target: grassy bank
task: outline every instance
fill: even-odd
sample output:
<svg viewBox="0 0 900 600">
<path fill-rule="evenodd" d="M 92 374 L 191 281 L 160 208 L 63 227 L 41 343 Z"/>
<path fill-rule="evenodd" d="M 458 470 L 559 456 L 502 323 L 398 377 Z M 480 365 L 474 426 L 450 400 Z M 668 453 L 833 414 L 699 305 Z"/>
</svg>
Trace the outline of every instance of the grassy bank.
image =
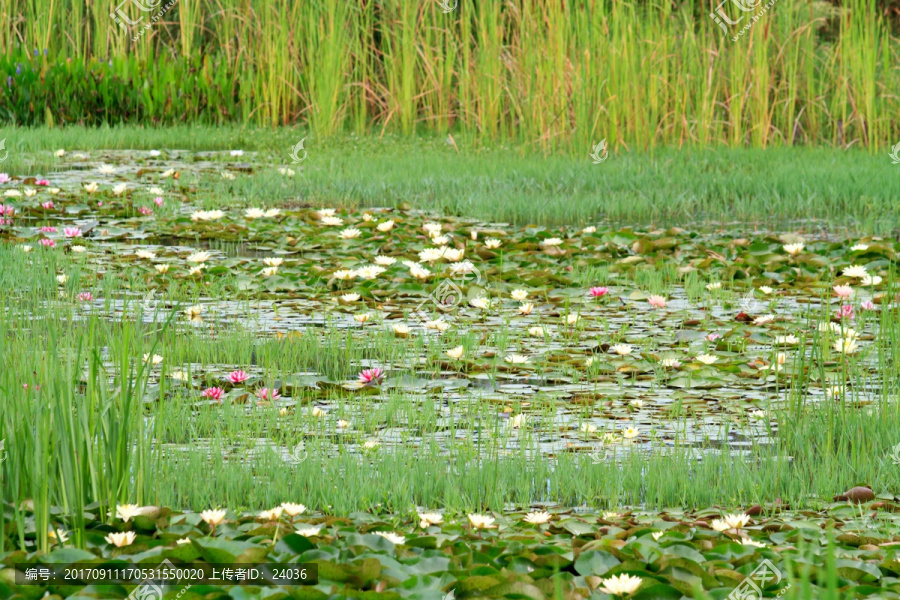
<svg viewBox="0 0 900 600">
<path fill-rule="evenodd" d="M 745 229 L 752 228 L 851 231 L 892 235 L 900 218 L 898 169 L 886 151 L 874 155 L 860 150 L 793 148 L 769 149 L 712 149 L 662 148 L 649 152 L 614 152 L 601 164 L 593 164 L 588 145 L 576 156 L 546 155 L 526 145 L 482 145 L 476 136 L 457 136 L 451 146 L 444 137 L 387 135 L 381 138 L 346 136 L 324 139 L 295 128 L 265 129 L 227 127 L 0 129 L 10 155 L 0 168 L 12 174 L 51 176 L 65 165 L 52 154 L 59 148 L 103 158 L 103 150 L 242 150 L 259 153 L 245 158 L 216 158 L 223 169 L 248 160 L 291 167 L 297 175 L 287 179 L 270 166 L 253 177 L 224 180 L 216 174 L 200 179 L 196 197 L 215 209 L 233 202 L 304 202 L 352 207 L 404 205 L 468 218 L 549 225 L 607 222 L 613 225 L 695 225 L 704 222 Z M 302 138 L 307 156 L 301 164 L 291 165 L 290 150 Z"/>
</svg>

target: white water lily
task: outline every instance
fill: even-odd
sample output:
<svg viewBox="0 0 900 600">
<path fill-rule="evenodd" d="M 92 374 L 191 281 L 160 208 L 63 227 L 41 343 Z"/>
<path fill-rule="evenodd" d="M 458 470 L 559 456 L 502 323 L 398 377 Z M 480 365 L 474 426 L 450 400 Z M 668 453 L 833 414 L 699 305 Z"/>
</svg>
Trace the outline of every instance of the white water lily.
<svg viewBox="0 0 900 600">
<path fill-rule="evenodd" d="M 868 274 L 862 278 L 861 283 L 862 286 L 876 286 L 882 283 L 883 279 L 881 276 L 875 275 L 870 275 Z"/>
<path fill-rule="evenodd" d="M 298 528 L 294 531 L 299 535 L 306 537 L 313 537 L 318 536 L 322 528 L 321 526 L 317 527 L 310 527 Z"/>
<path fill-rule="evenodd" d="M 498 239 L 494 238 L 490 238 L 485 240 L 484 245 L 489 249 L 494 249 L 499 248 L 502 242 Z"/>
<path fill-rule="evenodd" d="M 200 305 L 194 305 L 188 307 L 184 309 L 184 312 L 190 322 L 202 322 L 202 314 L 204 310 L 204 306 Z"/>
<path fill-rule="evenodd" d="M 869 247 L 869 245 L 864 243 L 857 243 L 850 248 L 851 251 L 866 251 Z"/>
<path fill-rule="evenodd" d="M 469 301 L 469 303 L 472 307 L 477 308 L 483 310 L 488 310 L 491 305 L 490 299 L 483 297 L 477 297 Z"/>
<path fill-rule="evenodd" d="M 461 359 L 464 353 L 464 346 L 458 346 L 451 349 L 446 352 L 447 356 L 455 360 Z"/>
<path fill-rule="evenodd" d="M 263 263 L 268 266 L 276 267 L 280 266 L 284 263 L 284 259 L 279 257 L 269 257 L 264 259 L 263 258 Z"/>
<path fill-rule="evenodd" d="M 523 520 L 527 523 L 532 524 L 543 524 L 549 522 L 553 516 L 551 514 L 545 511 L 533 511 L 535 512 L 530 512 L 525 516 Z"/>
<path fill-rule="evenodd" d="M 348 293 L 340 296 L 340 300 L 345 303 L 352 303 L 357 301 L 360 299 L 360 295 L 356 293 Z"/>
<path fill-rule="evenodd" d="M 775 319 L 775 315 L 771 314 L 766 314 L 755 318 L 753 321 L 753 324 L 758 326 L 773 322 Z"/>
<path fill-rule="evenodd" d="M 137 257 L 143 259 L 152 260 L 156 258 L 156 254 L 154 252 L 146 250 L 139 250 L 135 253 Z"/>
<path fill-rule="evenodd" d="M 668 368 L 676 368 L 681 366 L 681 362 L 676 358 L 663 358 L 660 362 L 661 366 Z"/>
<path fill-rule="evenodd" d="M 99 184 L 96 182 L 90 182 L 83 185 L 84 189 L 89 193 L 93 193 L 99 190 Z"/>
<path fill-rule="evenodd" d="M 757 289 L 763 294 L 767 295 L 771 294 L 773 291 L 772 287 L 766 286 L 761 286 Z"/>
<path fill-rule="evenodd" d="M 265 216 L 265 210 L 258 208 L 249 208 L 244 211 L 244 215 L 246 219 L 256 219 L 261 218 Z"/>
<path fill-rule="evenodd" d="M 224 217 L 225 213 L 220 210 L 211 210 L 209 211 L 196 211 L 190 215 L 190 219 L 195 222 L 204 221 L 211 221 L 218 220 Z"/>
<path fill-rule="evenodd" d="M 381 232 L 388 232 L 394 227 L 395 223 L 393 220 L 388 220 L 378 224 L 376 227 L 377 230 Z"/>
<path fill-rule="evenodd" d="M 519 301 L 523 301 L 527 298 L 528 294 L 527 290 L 521 289 L 517 289 L 512 291 L 510 295 L 512 299 Z"/>
<path fill-rule="evenodd" d="M 546 247 L 553 247 L 560 246 L 564 241 L 560 238 L 551 237 L 541 241 L 540 244 Z"/>
<path fill-rule="evenodd" d="M 391 327 L 394 333 L 400 336 L 404 336 L 410 334 L 410 329 L 407 325 L 400 323 L 401 324 L 396 324 Z"/>
<path fill-rule="evenodd" d="M 354 228 L 348 228 L 340 231 L 340 237 L 343 239 L 353 239 L 358 238 L 361 234 L 361 230 Z"/>
<path fill-rule="evenodd" d="M 865 278 L 868 274 L 866 267 L 859 265 L 853 265 L 843 268 L 842 275 L 846 277 L 859 278 Z"/>
<path fill-rule="evenodd" d="M 515 354 L 510 354 L 505 356 L 505 362 L 512 364 L 525 364 L 529 362 L 529 357 L 521 355 Z"/>
<path fill-rule="evenodd" d="M 494 523 L 495 519 L 492 517 L 480 514 L 468 514 L 467 517 L 472 526 L 477 529 L 487 529 L 495 527 Z"/>
<path fill-rule="evenodd" d="M 518 309 L 518 312 L 523 315 L 530 315 L 534 308 L 534 306 L 532 303 L 528 302 L 520 305 Z"/>
<path fill-rule="evenodd" d="M 621 356 L 625 356 L 631 354 L 633 349 L 631 345 L 627 344 L 616 344 L 610 348 L 617 354 Z"/>
<path fill-rule="evenodd" d="M 108 534 L 104 539 L 109 543 L 117 547 L 124 547 L 132 544 L 136 538 L 136 534 L 132 531 L 125 531 L 127 532 L 112 533 Z"/>
<path fill-rule="evenodd" d="M 333 277 L 338 280 L 349 280 L 357 278 L 357 272 L 354 270 L 349 270 L 343 269 L 334 272 Z"/>
<path fill-rule="evenodd" d="M 373 262 L 378 265 L 387 267 L 392 265 L 396 263 L 398 259 L 391 257 L 378 255 L 374 257 Z"/>
<path fill-rule="evenodd" d="M 270 266 L 264 268 L 260 271 L 260 275 L 264 277 L 270 277 L 276 275 L 278 271 L 278 266 Z"/>
<path fill-rule="evenodd" d="M 714 291 L 722 288 L 722 283 L 720 282 L 712 282 L 714 283 L 710 283 L 705 286 L 708 291 Z"/>
<path fill-rule="evenodd" d="M 100 173 L 106 175 L 115 174 L 116 170 L 113 166 L 106 164 L 100 164 L 96 170 Z"/>
<path fill-rule="evenodd" d="M 783 245 L 783 250 L 792 256 L 795 256 L 802 252 L 805 246 L 805 243 L 794 243 L 788 244 Z"/>
<path fill-rule="evenodd" d="M 406 539 L 405 537 L 396 533 L 392 532 L 387 532 L 377 531 L 376 534 L 380 536 L 397 545 L 401 545 L 405 543 Z"/>
<path fill-rule="evenodd" d="M 343 225 L 343 219 L 333 216 L 327 215 L 322 217 L 321 217 L 320 221 L 323 225 L 328 226 L 339 226 Z"/>
<path fill-rule="evenodd" d="M 209 260 L 212 256 L 210 252 L 206 251 L 199 251 L 189 255 L 186 259 L 187 262 L 194 263 L 203 263 Z"/>
<path fill-rule="evenodd" d="M 544 331 L 542 327 L 538 326 L 533 326 L 527 330 L 529 335 L 533 337 L 540 337 L 540 338 L 544 337 Z"/>
<path fill-rule="evenodd" d="M 643 579 L 639 577 L 626 574 L 623 573 L 606 579 L 602 579 L 600 589 L 603 593 L 613 595 L 631 595 L 641 586 Z"/>
<path fill-rule="evenodd" d="M 121 183 L 116 185 L 113 187 L 113 193 L 118 196 L 124 194 L 127 190 L 127 184 L 125 183 Z"/>
<path fill-rule="evenodd" d="M 697 361 L 707 365 L 711 365 L 718 361 L 718 357 L 710 354 L 701 354 L 695 357 Z"/>
<path fill-rule="evenodd" d="M 222 509 L 218 510 L 206 510 L 200 513 L 200 516 L 203 521 L 209 525 L 214 527 L 222 523 L 226 515 L 226 510 Z"/>
<path fill-rule="evenodd" d="M 436 513 L 417 513 L 420 520 L 420 526 L 423 530 L 432 525 L 440 525 L 443 521 L 443 515 Z"/>
</svg>

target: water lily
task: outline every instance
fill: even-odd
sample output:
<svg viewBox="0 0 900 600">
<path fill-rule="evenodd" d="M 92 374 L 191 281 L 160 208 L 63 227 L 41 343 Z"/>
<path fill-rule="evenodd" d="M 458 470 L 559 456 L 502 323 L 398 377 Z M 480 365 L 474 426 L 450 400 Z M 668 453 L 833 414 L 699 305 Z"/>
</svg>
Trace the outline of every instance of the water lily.
<svg viewBox="0 0 900 600">
<path fill-rule="evenodd" d="M 681 362 L 676 358 L 664 358 L 660 360 L 660 365 L 666 368 L 676 368 L 681 366 Z"/>
<path fill-rule="evenodd" d="M 288 516 L 292 518 L 304 513 L 308 508 L 302 504 L 290 503 L 285 502 L 280 505 Z"/>
<path fill-rule="evenodd" d="M 591 287 L 589 290 L 589 296 L 596 298 L 600 298 L 606 296 L 609 292 L 609 288 L 600 286 L 598 287 Z"/>
<path fill-rule="evenodd" d="M 840 298 L 848 298 L 853 294 L 853 290 L 851 286 L 847 285 L 838 285 L 833 287 L 833 290 L 836 296 Z"/>
<path fill-rule="evenodd" d="M 701 354 L 695 357 L 697 361 L 707 365 L 711 365 L 718 361 L 718 357 L 710 354 Z"/>
<path fill-rule="evenodd" d="M 435 525 L 440 525 L 443 521 L 443 516 L 438 513 L 417 513 L 420 520 L 420 528 L 425 529 L 430 526 Z"/>
<path fill-rule="evenodd" d="M 221 401 L 225 394 L 225 389 L 218 387 L 209 387 L 204 389 L 201 395 L 206 398 L 217 401 Z"/>
<path fill-rule="evenodd" d="M 233 384 L 238 384 L 243 382 L 249 379 L 249 374 L 241 370 L 236 370 L 229 373 L 225 378 Z"/>
<path fill-rule="evenodd" d="M 495 527 L 494 522 L 496 518 L 480 514 L 475 513 L 473 514 L 468 514 L 467 517 L 472 526 L 477 529 L 489 529 Z"/>
<path fill-rule="evenodd" d="M 116 506 L 116 518 L 126 522 L 132 519 L 132 518 L 141 514 L 141 507 L 134 504 L 121 504 Z"/>
<path fill-rule="evenodd" d="M 388 232 L 394 227 L 395 223 L 393 220 L 388 220 L 378 224 L 376 227 L 378 231 L 383 232 Z"/>
<path fill-rule="evenodd" d="M 705 286 L 708 291 L 714 291 L 722 288 L 722 283 L 720 282 L 713 282 L 711 283 L 710 283 Z"/>
<path fill-rule="evenodd" d="M 259 512 L 259 518 L 266 521 L 277 521 L 281 516 L 284 510 L 282 506 L 279 506 L 272 509 Z"/>
<path fill-rule="evenodd" d="M 535 512 L 530 512 L 525 516 L 523 520 L 527 523 L 532 524 L 543 524 L 549 522 L 553 515 L 545 511 L 533 511 Z"/>
<path fill-rule="evenodd" d="M 544 337 L 544 331 L 542 327 L 538 326 L 534 326 L 527 329 L 529 336 L 541 338 Z"/>
<path fill-rule="evenodd" d="M 447 356 L 452 359 L 457 360 L 461 359 L 464 353 L 464 349 L 463 346 L 458 346 L 452 349 L 451 349 L 446 352 Z"/>
<path fill-rule="evenodd" d="M 844 354 L 853 354 L 859 350 L 859 346 L 855 339 L 846 337 L 834 341 L 833 348 L 836 352 Z"/>
<path fill-rule="evenodd" d="M 767 286 L 759 286 L 761 287 L 757 288 L 760 292 L 766 295 L 772 294 L 773 290 L 771 287 Z"/>
<path fill-rule="evenodd" d="M 660 309 L 665 308 L 666 304 L 666 298 L 660 295 L 650 295 L 647 300 L 648 304 L 656 309 Z"/>
<path fill-rule="evenodd" d="M 108 543 L 118 547 L 122 547 L 130 545 L 136 540 L 136 534 L 132 531 L 125 531 L 127 532 L 111 533 L 104 538 Z"/>
<path fill-rule="evenodd" d="M 226 514 L 226 510 L 222 509 L 217 510 L 206 510 L 201 512 L 200 516 L 203 521 L 213 528 L 213 529 L 224 521 Z"/>
<path fill-rule="evenodd" d="M 616 344 L 610 348 L 617 354 L 621 356 L 625 356 L 629 355 L 633 351 L 633 347 L 628 344 Z"/>
<path fill-rule="evenodd" d="M 868 274 L 866 267 L 859 265 L 850 265 L 852 266 L 845 267 L 842 272 L 842 275 L 846 277 L 857 278 L 865 278 Z"/>
<path fill-rule="evenodd" d="M 524 301 L 528 296 L 528 292 L 523 289 L 517 289 L 512 291 L 510 295 L 512 299 L 519 301 Z"/>
<path fill-rule="evenodd" d="M 114 195 L 120 195 L 124 194 L 127 190 L 127 184 L 125 183 L 122 183 L 118 184 L 113 187 L 113 191 Z"/>
<path fill-rule="evenodd" d="M 805 246 L 804 243 L 793 243 L 782 245 L 785 252 L 792 256 L 795 256 L 802 252 Z"/>
<path fill-rule="evenodd" d="M 640 577 L 624 574 L 617 575 L 601 580 L 601 587 L 599 588 L 603 593 L 613 595 L 632 595 L 641 585 L 644 580 Z"/>
<path fill-rule="evenodd" d="M 640 434 L 639 430 L 633 427 L 630 427 L 623 429 L 622 434 L 625 439 L 633 439 L 639 436 Z"/>
<path fill-rule="evenodd" d="M 484 245 L 489 249 L 494 249 L 499 248 L 502 242 L 498 239 L 493 238 L 485 239 Z"/>
<path fill-rule="evenodd" d="M 534 308 L 534 306 L 532 303 L 528 302 L 520 305 L 518 309 L 518 312 L 523 315 L 530 315 Z"/>
<path fill-rule="evenodd" d="M 373 385 L 378 383 L 384 376 L 384 371 L 379 368 L 372 368 L 370 369 L 365 369 L 359 373 L 358 378 L 360 382 L 366 385 Z"/>
<path fill-rule="evenodd" d="M 249 208 L 244 211 L 244 215 L 246 219 L 256 219 L 261 218 L 265 216 L 265 210 L 258 208 Z"/>
<path fill-rule="evenodd" d="M 343 239 L 351 239 L 358 238 L 361 234 L 361 230 L 354 228 L 348 228 L 340 231 L 340 237 Z"/>
<path fill-rule="evenodd" d="M 313 537 L 318 536 L 320 531 L 322 528 L 321 526 L 317 527 L 309 527 L 297 528 L 295 531 L 297 534 L 306 537 Z"/>
<path fill-rule="evenodd" d="M 78 227 L 65 227 L 63 230 L 63 235 L 68 238 L 73 238 L 82 237 L 83 234 L 81 229 Z"/>
<path fill-rule="evenodd" d="M 39 240 L 39 244 L 42 246 L 52 248 L 56 246 L 56 242 L 54 240 L 45 238 Z"/>
<path fill-rule="evenodd" d="M 149 363 L 153 365 L 157 365 L 162 363 L 164 359 L 161 355 L 156 354 L 150 355 L 152 354 L 143 354 L 143 363 Z"/>
<path fill-rule="evenodd" d="M 258 389 L 255 393 L 256 397 L 260 399 L 265 401 L 274 400 L 280 397 L 280 391 L 275 388 L 270 389 L 265 387 Z"/>
<path fill-rule="evenodd" d="M 510 354 L 505 356 L 505 362 L 512 364 L 525 364 L 529 362 L 529 357 L 521 355 L 515 354 Z"/>
<path fill-rule="evenodd" d="M 406 539 L 405 537 L 396 533 L 390 532 L 376 531 L 375 534 L 380 536 L 397 545 L 401 545 L 405 543 Z"/>
<path fill-rule="evenodd" d="M 876 286 L 882 283 L 883 280 L 881 276 L 875 275 L 867 275 L 861 279 L 861 285 L 866 286 Z"/>
<path fill-rule="evenodd" d="M 188 307 L 184 309 L 184 313 L 187 317 L 190 322 L 202 322 L 202 314 L 204 310 L 204 305 L 194 305 Z"/>
<path fill-rule="evenodd" d="M 93 296 L 91 292 L 81 292 L 76 296 L 77 300 L 78 300 L 82 302 L 88 302 L 93 300 Z"/>
</svg>

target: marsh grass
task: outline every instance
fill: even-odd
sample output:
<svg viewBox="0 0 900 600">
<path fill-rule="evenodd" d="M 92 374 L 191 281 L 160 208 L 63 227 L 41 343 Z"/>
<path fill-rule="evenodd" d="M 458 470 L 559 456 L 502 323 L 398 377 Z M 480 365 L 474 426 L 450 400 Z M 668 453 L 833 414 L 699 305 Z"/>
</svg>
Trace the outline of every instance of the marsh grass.
<svg viewBox="0 0 900 600">
<path fill-rule="evenodd" d="M 70 257 L 47 252 L 26 255 L 4 244 L 0 250 L 3 315 L 0 319 L 0 387 L 3 391 L 0 434 L 10 455 L 3 465 L 3 497 L 9 499 L 32 499 L 38 531 L 46 531 L 52 506 L 76 516 L 91 505 L 103 512 L 122 502 L 190 507 L 217 505 L 259 508 L 293 497 L 319 509 L 343 513 L 375 507 L 401 512 L 424 505 L 459 510 L 526 506 L 537 501 L 584 507 L 749 505 L 779 498 L 795 507 L 814 506 L 858 482 L 888 490 L 900 485 L 900 477 L 889 457 L 900 423 L 897 403 L 897 311 L 880 312 L 874 351 L 879 380 L 847 362 L 852 391 L 835 401 L 811 401 L 808 392 L 823 376 L 814 369 L 802 369 L 783 392 L 791 400 L 773 411 L 781 425 L 772 443 L 752 442 L 738 461 L 731 449 L 714 444 L 654 443 L 596 464 L 584 453 L 564 452 L 551 457 L 537 450 L 540 438 L 554 434 L 553 419 L 559 400 L 541 400 L 527 422 L 515 430 L 497 417 L 497 407 L 473 397 L 449 404 L 450 414 L 438 421 L 434 408 L 441 398 L 400 386 L 356 421 L 344 445 L 334 445 L 333 432 L 310 412 L 314 402 L 295 392 L 297 407 L 284 417 L 271 405 L 248 410 L 241 404 L 201 409 L 165 376 L 178 365 L 221 366 L 224 370 L 249 365 L 262 369 L 265 384 L 288 381 L 295 372 L 315 372 L 338 381 L 352 379 L 362 363 L 410 364 L 404 377 L 429 379 L 439 374 L 442 348 L 421 339 L 399 340 L 386 333 L 375 333 L 362 340 L 341 329 L 282 339 L 260 338 L 239 326 L 218 327 L 214 338 L 202 334 L 180 335 L 170 319 L 156 324 L 128 318 L 85 317 L 58 300 L 54 274 L 60 270 L 78 276 Z M 104 284 L 103 297 L 140 293 L 139 283 L 115 278 Z M 368 397 L 333 394 L 329 410 L 337 417 Z M 676 285 L 668 275 L 634 272 L 643 286 L 666 288 Z M 310 456 L 298 465 L 284 461 L 282 452 L 304 439 Z M 501 329 L 487 342 L 502 350 L 519 343 Z M 164 355 L 165 361 L 155 375 L 139 358 L 146 353 Z M 167 300 L 174 305 L 195 301 L 194 291 L 175 289 Z M 464 332 L 450 342 L 474 349 L 485 341 Z M 394 430 L 381 446 L 365 451 L 358 446 L 365 440 L 378 439 Z M 813 352 L 829 352 L 826 342 L 812 339 Z M 697 417 L 674 410 L 671 418 L 689 420 Z M 827 315 L 812 313 L 804 316 L 813 324 Z M 867 389 L 880 386 L 874 401 Z M 24 514 L 18 510 L 11 517 L 21 522 Z M 625 390 L 636 383 L 622 380 Z"/>
<path fill-rule="evenodd" d="M 839 8 L 812 0 L 780 4 L 735 42 L 708 17 L 714 3 L 626 2 L 595 0 L 566 6 L 553 0 L 498 2 L 460 1 L 457 9 L 445 15 L 437 3 L 412 0 L 329 2 L 202 0 L 174 7 L 135 43 L 93 2 L 87 9 L 74 0 L 15 0 L 5 5 L 5 25 L 0 28 L 0 46 L 16 54 L 2 69 L 14 76 L 18 63 L 41 73 L 70 58 L 98 77 L 108 77 L 107 59 L 119 60 L 116 75 L 98 93 L 105 94 L 118 85 L 131 87 L 130 77 L 147 87 L 144 104 L 121 100 L 115 92 L 102 108 L 107 123 L 128 122 L 136 110 L 155 122 L 176 123 L 189 117 L 215 123 L 224 119 L 265 124 L 304 123 L 320 137 L 342 132 L 466 132 L 480 143 L 515 140 L 536 149 L 564 149 L 580 154 L 603 138 L 616 150 L 648 150 L 658 146 L 713 145 L 766 147 L 817 144 L 876 149 L 895 143 L 900 79 L 896 38 L 873 0 L 846 0 Z M 95 111 L 55 115 L 18 101 L 9 120 L 31 124 L 96 120 Z M 53 92 L 70 96 L 62 106 L 80 106 L 79 86 L 56 82 Z M 142 17 L 136 7 L 125 3 L 130 19 Z M 142 71 L 158 64 L 162 66 L 153 75 Z M 174 68 L 181 74 L 177 79 L 165 75 Z"/>
</svg>

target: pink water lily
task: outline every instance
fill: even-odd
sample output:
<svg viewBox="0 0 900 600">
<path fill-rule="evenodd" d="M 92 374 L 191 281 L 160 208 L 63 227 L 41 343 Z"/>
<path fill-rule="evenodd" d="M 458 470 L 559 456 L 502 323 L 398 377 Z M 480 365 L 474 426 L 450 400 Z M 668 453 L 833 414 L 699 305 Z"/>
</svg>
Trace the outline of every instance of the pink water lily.
<svg viewBox="0 0 900 600">
<path fill-rule="evenodd" d="M 359 381 L 367 385 L 378 383 L 384 375 L 384 371 L 380 368 L 364 369 L 359 375 Z"/>
<path fill-rule="evenodd" d="M 666 300 L 663 296 L 659 295 L 650 295 L 647 300 L 650 305 L 658 309 L 665 308 L 666 304 Z"/>
<path fill-rule="evenodd" d="M 46 210 L 51 210 L 55 208 L 55 204 L 51 201 L 46 201 L 42 203 L 41 202 L 41 207 Z"/>
<path fill-rule="evenodd" d="M 79 301 L 84 302 L 88 302 L 93 300 L 93 296 L 91 292 L 80 292 L 76 297 Z"/>
<path fill-rule="evenodd" d="M 0 205 L 0 216 L 6 215 L 7 216 L 13 216 L 15 212 L 15 208 L 10 205 Z"/>
<path fill-rule="evenodd" d="M 597 298 L 603 297 L 608 294 L 609 290 L 607 287 L 591 287 L 589 291 L 590 296 Z"/>
<path fill-rule="evenodd" d="M 846 319 L 853 320 L 854 318 L 854 309 L 852 305 L 848 304 L 841 306 L 838 316 L 842 319 Z"/>
<path fill-rule="evenodd" d="M 0 173 L 0 184 L 7 183 L 12 180 L 11 179 L 7 173 Z"/>
<path fill-rule="evenodd" d="M 863 310 L 875 310 L 875 304 L 870 300 L 868 300 L 861 303 L 860 308 Z"/>
<path fill-rule="evenodd" d="M 148 216 L 153 215 L 153 211 L 152 209 L 148 207 L 143 206 L 138 209 L 138 211 L 143 215 Z"/>
<path fill-rule="evenodd" d="M 56 242 L 53 240 L 44 238 L 39 241 L 40 245 L 51 248 L 56 246 Z"/>
<path fill-rule="evenodd" d="M 272 388 L 270 392 L 269 388 L 264 387 L 257 390 L 254 394 L 261 400 L 272 400 L 276 399 L 280 397 L 280 392 L 277 388 Z"/>
<path fill-rule="evenodd" d="M 42 232 L 49 233 L 54 233 L 58 231 L 57 227 L 51 226 L 43 226 L 38 229 Z"/>
<path fill-rule="evenodd" d="M 200 394 L 204 397 L 220 402 L 225 393 L 224 389 L 219 387 L 208 387 Z"/>
<path fill-rule="evenodd" d="M 50 184 L 49 180 L 45 179 L 40 179 L 35 181 L 35 185 L 42 186 L 49 186 Z"/>
<path fill-rule="evenodd" d="M 80 228 L 76 227 L 65 227 L 63 231 L 64 236 L 68 238 L 78 237 L 82 237 L 82 232 Z"/>
<path fill-rule="evenodd" d="M 241 383 L 245 381 L 249 378 L 249 374 L 241 370 L 235 370 L 227 375 L 227 379 L 233 384 Z"/>
<path fill-rule="evenodd" d="M 153 199 L 153 200 L 155 204 L 159 207 L 163 206 L 164 201 L 162 197 L 158 196 Z"/>
</svg>

